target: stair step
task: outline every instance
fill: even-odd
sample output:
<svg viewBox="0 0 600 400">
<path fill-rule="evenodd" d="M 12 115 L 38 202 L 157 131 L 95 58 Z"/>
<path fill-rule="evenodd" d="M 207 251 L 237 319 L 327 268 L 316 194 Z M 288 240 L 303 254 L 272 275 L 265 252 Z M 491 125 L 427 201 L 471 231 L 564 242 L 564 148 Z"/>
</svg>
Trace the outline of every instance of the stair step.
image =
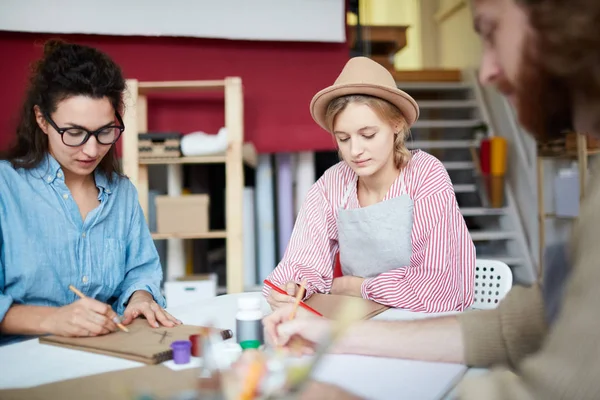
<svg viewBox="0 0 600 400">
<path fill-rule="evenodd" d="M 421 141 L 410 141 L 406 142 L 407 149 L 467 149 L 474 145 L 474 142 L 471 140 L 425 140 Z"/>
<path fill-rule="evenodd" d="M 462 82 L 401 82 L 397 82 L 397 86 L 402 90 L 441 90 L 464 90 L 471 89 L 471 86 L 469 84 Z"/>
<path fill-rule="evenodd" d="M 475 184 L 456 184 L 454 185 L 453 185 L 455 193 L 467 193 L 476 192 L 477 188 Z"/>
<path fill-rule="evenodd" d="M 470 128 L 478 126 L 481 124 L 481 120 L 419 120 L 413 124 L 411 128 L 442 128 L 446 129 L 451 128 Z"/>
<path fill-rule="evenodd" d="M 501 208 L 496 208 L 474 207 L 466 207 L 464 208 L 460 208 L 461 214 L 464 216 L 495 216 L 504 215 L 507 213 L 507 209 Z"/>
<path fill-rule="evenodd" d="M 488 231 L 482 230 L 475 231 L 470 231 L 470 234 L 473 241 L 477 241 L 500 240 L 505 240 L 512 239 L 516 236 L 515 232 L 509 231 L 492 230 Z"/>
<path fill-rule="evenodd" d="M 474 168 L 474 163 L 470 161 L 446 161 L 448 162 L 443 162 L 444 167 L 448 170 L 469 170 Z"/>
<path fill-rule="evenodd" d="M 443 108 L 449 108 L 453 109 L 458 108 L 470 108 L 477 107 L 478 103 L 474 100 L 423 100 L 421 101 L 417 101 L 420 109 Z"/>
</svg>

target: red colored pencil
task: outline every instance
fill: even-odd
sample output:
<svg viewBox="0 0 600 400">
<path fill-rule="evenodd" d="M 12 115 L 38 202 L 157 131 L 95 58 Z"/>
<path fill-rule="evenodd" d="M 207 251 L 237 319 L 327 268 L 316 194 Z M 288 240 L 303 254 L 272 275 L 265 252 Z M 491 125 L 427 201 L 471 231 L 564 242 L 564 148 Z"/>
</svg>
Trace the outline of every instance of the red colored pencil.
<svg viewBox="0 0 600 400">
<path fill-rule="evenodd" d="M 264 279 L 264 283 L 271 288 L 279 293 L 286 295 L 288 295 L 285 291 L 278 287 L 268 280 Z M 303 302 L 302 301 L 298 304 L 305 309 L 317 315 L 322 317 L 323 315 L 314 309 Z"/>
</svg>

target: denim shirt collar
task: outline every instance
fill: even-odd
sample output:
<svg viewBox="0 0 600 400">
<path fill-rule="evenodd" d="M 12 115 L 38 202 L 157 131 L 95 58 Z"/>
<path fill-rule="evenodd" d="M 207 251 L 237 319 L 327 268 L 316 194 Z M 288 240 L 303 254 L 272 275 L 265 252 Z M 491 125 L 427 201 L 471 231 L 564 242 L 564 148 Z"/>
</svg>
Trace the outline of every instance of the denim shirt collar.
<svg viewBox="0 0 600 400">
<path fill-rule="evenodd" d="M 49 184 L 53 184 L 55 180 L 59 179 L 64 181 L 64 176 L 61 165 L 58 162 L 51 154 L 47 153 L 40 163 L 32 169 L 32 173 Z M 96 186 L 100 191 L 107 194 L 111 194 L 113 190 L 113 184 L 108 181 L 105 173 L 98 168 L 95 169 L 94 176 Z"/>
</svg>

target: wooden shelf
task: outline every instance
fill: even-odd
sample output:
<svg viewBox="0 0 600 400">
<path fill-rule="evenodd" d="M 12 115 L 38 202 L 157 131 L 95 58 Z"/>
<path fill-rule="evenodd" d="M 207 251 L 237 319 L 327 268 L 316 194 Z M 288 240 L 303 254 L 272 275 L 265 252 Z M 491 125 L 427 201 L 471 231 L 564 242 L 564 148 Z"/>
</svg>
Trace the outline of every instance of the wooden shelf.
<svg viewBox="0 0 600 400">
<path fill-rule="evenodd" d="M 238 293 L 244 291 L 243 226 L 243 205 L 242 201 L 244 185 L 244 162 L 256 166 L 257 156 L 253 146 L 244 142 L 244 126 L 243 85 L 240 77 L 226 77 L 221 80 L 210 80 L 141 82 L 135 79 L 127 79 L 127 90 L 130 95 L 125 98 L 125 111 L 123 118 L 126 128 L 123 138 L 123 151 L 122 162 L 124 172 L 137 189 L 140 206 L 147 220 L 149 207 L 149 165 L 167 165 L 168 187 L 168 195 L 179 196 L 182 191 L 182 164 L 207 164 L 222 163 L 225 167 L 225 231 L 215 231 L 191 233 L 180 232 L 175 234 L 153 233 L 152 238 L 156 240 L 175 239 L 169 242 L 167 248 L 170 257 L 167 276 L 177 277 L 185 273 L 185 256 L 183 248 L 176 240 L 185 239 L 226 239 L 226 277 L 227 293 Z M 206 92 L 220 90 L 224 95 L 225 126 L 227 130 L 227 147 L 225 153 L 207 156 L 151 159 L 140 158 L 139 145 L 139 132 L 148 132 L 148 95 L 156 93 L 173 93 Z"/>
<path fill-rule="evenodd" d="M 171 81 L 149 82 L 139 82 L 138 85 L 139 95 L 145 95 L 153 93 L 176 92 L 188 92 L 201 91 L 220 90 L 224 90 L 226 85 L 225 80 L 208 80 L 204 81 Z"/>
<path fill-rule="evenodd" d="M 456 69 L 424 69 L 420 70 L 394 70 L 390 71 L 394 77 L 395 81 L 401 85 L 406 82 L 460 82 L 462 79 L 462 74 L 460 70 Z"/>
<path fill-rule="evenodd" d="M 211 232 L 195 233 L 152 233 L 152 238 L 155 240 L 174 239 L 172 238 L 181 239 L 217 239 L 226 238 L 227 234 L 226 231 L 209 231 Z"/>
<path fill-rule="evenodd" d="M 162 165 L 185 164 L 206 164 L 227 163 L 227 155 L 223 153 L 221 154 L 217 154 L 204 156 L 182 157 L 148 158 L 139 158 L 139 165 Z M 242 148 L 242 156 L 243 162 L 252 167 L 256 168 L 258 161 L 257 162 L 258 157 L 254 146 L 250 143 L 245 143 Z"/>
<path fill-rule="evenodd" d="M 159 158 L 146 158 L 148 159 L 140 158 L 139 163 L 143 165 L 154 165 L 159 164 L 163 165 L 174 164 L 201 164 L 226 163 L 226 155 L 213 155 L 209 156 L 185 157 Z"/>
</svg>

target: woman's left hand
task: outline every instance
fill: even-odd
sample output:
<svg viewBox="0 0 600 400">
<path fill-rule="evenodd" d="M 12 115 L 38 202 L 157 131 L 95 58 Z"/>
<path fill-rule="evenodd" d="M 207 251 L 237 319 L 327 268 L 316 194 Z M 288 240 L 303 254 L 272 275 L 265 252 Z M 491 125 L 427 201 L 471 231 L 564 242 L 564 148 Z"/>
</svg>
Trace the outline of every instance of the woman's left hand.
<svg viewBox="0 0 600 400">
<path fill-rule="evenodd" d="M 361 287 L 365 279 L 360 277 L 350 276 L 343 276 L 334 279 L 332 285 L 330 293 L 338 295 L 345 295 L 358 297 L 362 297 Z"/>
<path fill-rule="evenodd" d="M 145 316 L 150 326 L 157 328 L 159 327 L 159 323 L 166 327 L 173 327 L 182 323 L 164 310 L 155 302 L 153 297 L 149 292 L 141 290 L 133 293 L 123 314 L 124 318 L 122 323 L 126 325 L 130 324 L 133 320 L 141 315 Z"/>
</svg>

